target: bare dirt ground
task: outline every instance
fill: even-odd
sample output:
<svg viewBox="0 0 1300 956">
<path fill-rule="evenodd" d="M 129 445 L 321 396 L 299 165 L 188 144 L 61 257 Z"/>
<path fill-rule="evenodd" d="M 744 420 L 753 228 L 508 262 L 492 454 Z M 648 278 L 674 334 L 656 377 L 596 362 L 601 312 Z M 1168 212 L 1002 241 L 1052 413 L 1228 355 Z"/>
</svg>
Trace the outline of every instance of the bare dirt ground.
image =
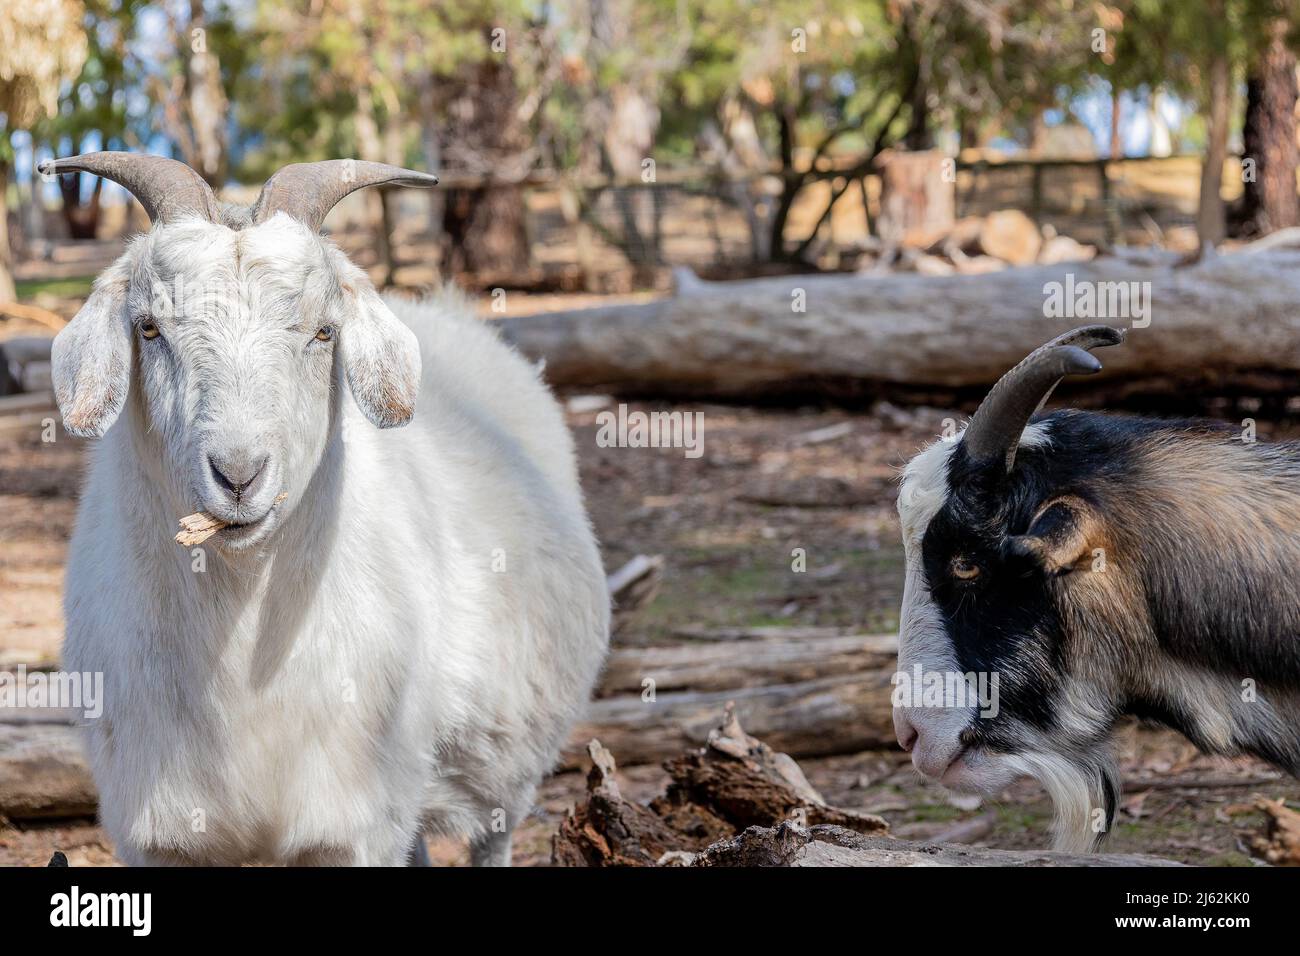
<svg viewBox="0 0 1300 956">
<path fill-rule="evenodd" d="M 878 407 L 869 413 L 817 409 L 787 410 L 633 403 L 632 408 L 704 413 L 703 455 L 688 459 L 681 449 L 600 448 L 597 444 L 596 408 L 589 400 L 573 402 L 571 414 L 588 500 L 610 569 L 639 552 L 667 557 L 661 593 L 619 638 L 626 643 L 681 641 L 680 631 L 694 626 L 829 625 L 882 633 L 895 627 L 901 584 L 899 532 L 893 506 L 897 468 L 936 432 L 947 410 Z M 1126 794 L 1110 846 L 1116 851 L 1149 853 L 1200 864 L 1249 864 L 1242 835 L 1259 830 L 1263 817 L 1249 806 L 1258 795 L 1300 801 L 1300 786 L 1254 761 L 1205 758 L 1175 734 L 1129 725 L 1119 735 Z M 61 633 L 59 602 L 64 559 L 86 446 L 60 432 L 56 442 L 42 442 L 39 421 L 0 432 L 0 666 L 56 660 Z M 979 805 L 953 798 L 919 778 L 899 751 L 874 751 L 801 762 L 811 781 L 833 804 L 882 814 L 898 836 L 932 839 L 966 823 L 965 841 L 1007 848 L 1043 847 L 1051 808 L 1038 786 L 1018 783 L 994 803 Z M 93 821 L 65 821 L 42 827 L 0 826 L 0 864 L 43 865 L 57 848 L 75 865 L 112 865 L 111 847 Z M 515 863 L 545 865 L 555 826 L 582 791 L 582 774 L 559 774 L 543 786 L 535 813 L 517 832 Z M 624 792 L 648 799 L 661 790 L 667 776 L 657 766 L 622 768 Z M 465 847 L 443 840 L 432 847 L 435 862 L 465 864 Z M 792 571 L 794 550 L 806 553 L 807 572 Z"/>
</svg>

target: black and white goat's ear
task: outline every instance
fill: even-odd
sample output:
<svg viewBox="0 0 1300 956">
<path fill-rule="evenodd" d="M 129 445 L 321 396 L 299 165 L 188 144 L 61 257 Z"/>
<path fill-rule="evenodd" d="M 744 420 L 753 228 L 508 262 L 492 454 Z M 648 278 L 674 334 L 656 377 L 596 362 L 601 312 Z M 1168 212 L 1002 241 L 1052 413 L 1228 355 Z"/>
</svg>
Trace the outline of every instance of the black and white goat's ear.
<svg viewBox="0 0 1300 956">
<path fill-rule="evenodd" d="M 379 428 L 399 427 L 407 424 L 413 417 L 421 379 L 421 357 L 419 343 L 413 331 L 399 320 L 371 288 L 350 286 L 343 293 L 352 300 L 350 313 L 340 332 L 340 344 L 348 382 L 354 399 L 367 418 Z"/>
<path fill-rule="evenodd" d="M 70 434 L 91 438 L 100 437 L 113 424 L 125 403 L 131 375 L 131 327 L 124 308 L 126 278 L 109 271 L 97 281 L 90 296 L 71 322 L 57 334 L 52 346 L 52 381 L 65 428 Z"/>
<path fill-rule="evenodd" d="M 1045 573 L 1051 575 L 1063 574 L 1081 567 L 1090 567 L 1098 544 L 1098 523 L 1094 510 L 1085 502 L 1075 497 L 1059 497 L 1046 502 L 1040 509 L 1025 534 L 1010 537 L 1006 543 L 1009 553 L 1031 560 Z"/>
</svg>

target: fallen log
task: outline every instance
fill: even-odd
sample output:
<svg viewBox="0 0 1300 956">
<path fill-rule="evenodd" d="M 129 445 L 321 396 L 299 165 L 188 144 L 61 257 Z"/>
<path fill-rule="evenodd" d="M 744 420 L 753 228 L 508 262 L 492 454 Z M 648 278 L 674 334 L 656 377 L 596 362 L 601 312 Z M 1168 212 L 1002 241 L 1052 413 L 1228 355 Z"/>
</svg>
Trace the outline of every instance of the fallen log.
<svg viewBox="0 0 1300 956">
<path fill-rule="evenodd" d="M 896 638 L 890 635 L 842 635 L 827 629 L 791 629 L 788 636 L 779 628 L 735 632 L 733 639 L 703 641 L 660 647 L 616 648 L 611 654 L 595 700 L 563 753 L 562 768 L 573 769 L 586 764 L 586 742 L 596 736 L 617 747 L 626 764 L 659 762 L 705 742 L 726 702 L 736 700 L 739 716 L 783 750 L 801 756 L 826 755 L 894 745 L 890 708 L 891 678 L 895 670 Z M 39 816 L 81 816 L 93 805 L 93 786 L 81 754 L 81 742 L 69 716 L 51 711 L 30 712 L 0 710 L 0 814 L 23 820 L 34 811 Z M 39 744 L 50 748 L 50 762 L 32 763 Z"/>
<path fill-rule="evenodd" d="M 595 700 L 589 707 L 585 718 L 576 728 L 561 757 L 562 769 L 575 769 L 583 763 L 583 749 L 577 742 L 598 736 L 627 763 L 650 763 L 704 742 L 719 710 L 733 700 L 744 723 L 776 748 L 800 756 L 825 756 L 895 746 L 891 710 L 892 677 L 896 669 L 892 666 L 794 683 L 700 692 L 657 693 L 652 701 L 639 694 Z"/>
<path fill-rule="evenodd" d="M 16 820 L 33 820 L 93 816 L 97 806 L 97 794 L 84 755 L 79 730 L 67 724 L 24 723 L 20 724 L 0 724 L 0 817 Z"/>
<path fill-rule="evenodd" d="M 610 655 L 596 697 L 609 698 L 627 694 L 641 695 L 651 680 L 655 692 L 693 691 L 702 692 L 790 684 L 839 675 L 875 673 L 887 668 L 894 671 L 898 639 L 893 635 L 781 636 L 777 627 L 772 629 L 779 635 L 728 641 L 617 649 Z"/>
<path fill-rule="evenodd" d="M 1135 854 L 1070 854 L 1051 851 L 1013 851 L 948 844 L 899 840 L 890 837 L 864 835 L 835 825 L 820 825 L 802 828 L 789 822 L 774 828 L 751 828 L 731 839 L 714 844 L 690 859 L 690 865 L 705 867 L 910 867 L 914 866 L 1043 867 L 1081 866 L 1094 867 L 1175 867 L 1183 865 L 1167 859 Z"/>
<path fill-rule="evenodd" d="M 848 398 L 980 393 L 1032 349 L 1063 330 L 1098 320 L 1135 328 L 1123 348 L 1106 350 L 1104 373 L 1071 383 L 1071 387 L 1109 395 L 1149 389 L 1169 393 L 1189 388 L 1291 392 L 1300 355 L 1300 249 L 1276 248 L 1213 256 L 1181 269 L 1174 254 L 1154 252 L 964 276 L 882 275 L 789 276 L 721 283 L 683 282 L 677 295 L 659 301 L 501 319 L 502 335 L 533 359 L 545 361 L 545 375 L 553 385 L 675 397 L 750 399 L 815 394 Z M 1121 315 L 1111 315 L 1110 286 L 1103 286 L 1101 310 L 1081 315 L 1077 307 L 1057 318 L 1046 314 L 1049 282 L 1078 292 L 1097 283 L 1136 282 L 1141 299 Z"/>
<path fill-rule="evenodd" d="M 705 742 L 720 710 L 733 700 L 744 724 L 776 748 L 800 757 L 833 755 L 895 745 L 891 706 L 897 649 L 897 635 L 845 635 L 805 629 L 787 636 L 776 628 L 736 632 L 735 638 L 658 647 L 618 648 L 611 654 L 596 697 L 562 755 L 562 767 L 571 770 L 585 763 L 585 741 L 598 736 L 628 764 L 657 762 Z"/>
</svg>

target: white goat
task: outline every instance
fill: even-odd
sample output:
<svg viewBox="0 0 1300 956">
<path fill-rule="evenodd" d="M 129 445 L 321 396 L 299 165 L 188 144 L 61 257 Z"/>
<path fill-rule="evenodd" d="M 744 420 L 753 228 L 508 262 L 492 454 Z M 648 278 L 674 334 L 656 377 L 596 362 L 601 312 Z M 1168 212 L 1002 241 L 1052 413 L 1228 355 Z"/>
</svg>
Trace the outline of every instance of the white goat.
<svg viewBox="0 0 1300 956">
<path fill-rule="evenodd" d="M 341 161 L 285 167 L 248 210 L 219 205 L 199 176 L 183 164 L 154 157 L 103 152 L 54 162 L 48 171 L 84 170 L 116 180 L 142 200 L 155 225 L 100 277 L 88 302 L 55 342 L 53 375 L 67 430 L 98 437 L 67 563 L 65 666 L 105 675 L 105 712 L 88 730 L 104 825 L 127 863 L 210 864 L 265 862 L 391 865 L 424 858 L 422 833 L 469 836 L 474 864 L 509 864 L 511 835 L 590 692 L 607 647 L 608 604 L 599 555 L 583 506 L 570 438 L 556 403 L 531 367 L 452 296 L 416 305 L 380 299 L 363 273 L 318 232 L 325 213 L 349 191 L 385 182 L 432 186 L 434 177 L 375 164 Z M 177 518 L 201 508 L 230 523 L 202 554 L 173 543 Z"/>
</svg>

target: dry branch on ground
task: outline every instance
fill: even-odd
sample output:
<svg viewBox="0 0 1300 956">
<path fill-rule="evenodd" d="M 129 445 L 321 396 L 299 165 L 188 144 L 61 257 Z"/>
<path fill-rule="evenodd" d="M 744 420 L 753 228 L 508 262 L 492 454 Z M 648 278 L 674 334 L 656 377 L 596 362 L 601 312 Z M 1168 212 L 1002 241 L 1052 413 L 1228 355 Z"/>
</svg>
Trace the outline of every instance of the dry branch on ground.
<svg viewBox="0 0 1300 956">
<path fill-rule="evenodd" d="M 808 824 L 827 823 L 869 833 L 884 832 L 888 827 L 879 817 L 831 808 L 809 783 L 795 761 L 745 733 L 729 706 L 722 724 L 710 733 L 706 746 L 678 757 L 664 765 L 672 780 L 666 792 L 647 807 L 623 799 L 616 780 L 613 756 L 596 740 L 588 745 L 593 767 L 589 773 L 587 799 L 564 819 L 553 843 L 553 862 L 567 866 L 656 865 L 689 861 L 689 855 L 752 826 L 775 826 L 792 817 Z"/>
<path fill-rule="evenodd" d="M 1265 813 L 1266 821 L 1265 830 L 1250 841 L 1252 851 L 1273 865 L 1300 866 L 1300 813 L 1285 806 L 1282 800 L 1260 799 L 1255 807 Z"/>
</svg>

